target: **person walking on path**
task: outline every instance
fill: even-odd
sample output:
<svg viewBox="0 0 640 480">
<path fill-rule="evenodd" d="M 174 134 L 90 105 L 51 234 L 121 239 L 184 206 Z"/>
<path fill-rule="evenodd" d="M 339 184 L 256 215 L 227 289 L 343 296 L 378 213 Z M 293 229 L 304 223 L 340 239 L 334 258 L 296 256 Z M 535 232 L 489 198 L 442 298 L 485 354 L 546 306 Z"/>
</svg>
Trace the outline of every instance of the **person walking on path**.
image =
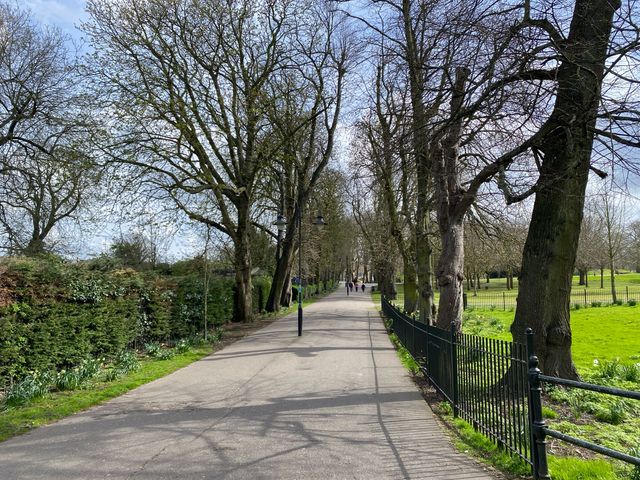
<svg viewBox="0 0 640 480">
<path fill-rule="evenodd" d="M 362 293 L 366 292 L 365 291 L 365 289 L 366 287 L 364 283 L 361 285 Z"/>
<path fill-rule="evenodd" d="M 348 282 L 345 282 L 346 289 L 347 295 L 348 296 L 349 296 L 350 288 L 350 286 Z"/>
<path fill-rule="evenodd" d="M 324 480 L 333 479 L 382 480 L 413 479 L 446 480 L 490 480 L 494 478 L 479 465 L 455 449 L 398 358 L 371 300 L 363 296 L 357 303 L 336 292 L 304 308 L 305 331 L 297 337 L 297 313 L 290 314 L 203 359 L 108 402 L 48 426 L 0 443 L 1 480 L 120 480 L 231 479 Z"/>
</svg>

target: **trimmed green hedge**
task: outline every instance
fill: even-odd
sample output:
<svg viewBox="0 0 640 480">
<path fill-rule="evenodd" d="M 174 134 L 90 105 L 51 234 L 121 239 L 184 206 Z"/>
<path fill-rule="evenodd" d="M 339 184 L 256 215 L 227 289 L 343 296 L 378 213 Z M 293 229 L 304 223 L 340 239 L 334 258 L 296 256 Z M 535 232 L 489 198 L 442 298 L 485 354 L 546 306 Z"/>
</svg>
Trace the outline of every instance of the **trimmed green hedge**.
<svg viewBox="0 0 640 480">
<path fill-rule="evenodd" d="M 139 272 L 129 269 L 115 269 L 103 258 L 88 262 L 67 263 L 55 257 L 43 257 L 35 259 L 3 259 L 0 263 L 0 387 L 23 377 L 33 370 L 49 371 L 72 367 L 87 358 L 113 357 L 126 347 L 138 347 L 148 341 L 165 342 L 203 332 L 204 296 L 202 271 L 196 266 L 184 266 L 177 272 Z M 207 300 L 207 323 L 209 328 L 231 320 L 233 305 L 233 278 L 214 276 L 210 279 Z M 256 278 L 254 282 L 254 311 L 259 312 L 264 310 L 270 287 L 270 279 Z"/>
</svg>

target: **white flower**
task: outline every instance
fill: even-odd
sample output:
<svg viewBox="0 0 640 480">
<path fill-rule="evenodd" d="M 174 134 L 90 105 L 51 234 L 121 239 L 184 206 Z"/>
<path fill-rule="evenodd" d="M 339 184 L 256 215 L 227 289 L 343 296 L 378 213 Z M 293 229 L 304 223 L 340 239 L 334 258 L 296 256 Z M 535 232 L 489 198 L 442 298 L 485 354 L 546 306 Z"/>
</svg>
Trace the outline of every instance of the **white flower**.
<svg viewBox="0 0 640 480">
<path fill-rule="evenodd" d="M 600 365 L 599 364 L 599 363 L 598 359 L 594 359 L 593 361 L 593 365 L 596 366 Z"/>
</svg>

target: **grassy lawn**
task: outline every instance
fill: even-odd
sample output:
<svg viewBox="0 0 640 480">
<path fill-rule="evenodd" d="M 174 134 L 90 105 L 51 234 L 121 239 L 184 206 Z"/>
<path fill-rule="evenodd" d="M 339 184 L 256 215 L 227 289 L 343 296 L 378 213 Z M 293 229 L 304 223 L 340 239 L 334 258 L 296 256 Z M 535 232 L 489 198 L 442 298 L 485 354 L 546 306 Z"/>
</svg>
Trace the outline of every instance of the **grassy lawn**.
<svg viewBox="0 0 640 480">
<path fill-rule="evenodd" d="M 640 273 L 629 271 L 620 271 L 615 276 L 616 286 L 623 289 L 627 286 L 640 289 Z M 478 292 L 487 291 L 499 292 L 506 291 L 506 278 L 491 278 L 487 284 L 486 277 L 480 279 L 479 289 Z M 589 290 L 600 290 L 600 270 L 590 270 L 588 276 Z M 610 290 L 611 279 L 610 270 L 606 269 L 604 272 L 603 278 L 605 290 Z M 584 285 L 579 285 L 579 276 L 574 274 L 572 284 L 573 288 L 585 289 Z M 518 289 L 518 278 L 514 276 L 514 288 Z"/>
<path fill-rule="evenodd" d="M 593 369 L 594 360 L 603 361 L 612 361 L 617 359 L 626 364 L 640 362 L 640 306 L 609 306 L 571 309 L 571 323 L 573 339 L 573 357 L 577 367 L 581 373 L 587 373 Z M 509 329 L 514 317 L 514 310 L 506 311 L 480 309 L 465 312 L 464 332 L 468 333 L 506 340 L 511 340 L 511 335 Z"/>
</svg>

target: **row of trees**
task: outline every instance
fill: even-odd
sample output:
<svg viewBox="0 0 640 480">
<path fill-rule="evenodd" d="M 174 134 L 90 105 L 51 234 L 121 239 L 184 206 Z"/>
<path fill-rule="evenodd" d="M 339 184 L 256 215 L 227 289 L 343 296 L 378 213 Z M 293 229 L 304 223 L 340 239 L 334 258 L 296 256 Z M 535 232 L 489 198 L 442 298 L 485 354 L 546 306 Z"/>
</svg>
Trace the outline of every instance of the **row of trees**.
<svg viewBox="0 0 640 480">
<path fill-rule="evenodd" d="M 524 239 L 521 256 L 509 249 L 507 269 L 519 271 L 521 289 L 512 334 L 522 342 L 525 327 L 533 326 L 544 371 L 569 377 L 576 375 L 570 356 L 569 298 L 588 179 L 635 168 L 624 149 L 638 146 L 637 55 L 640 38 L 635 0 L 578 0 L 574 2 L 403 0 L 332 2 L 293 0 L 202 2 L 195 0 L 88 0 L 89 21 L 83 27 L 92 53 L 79 62 L 59 33 L 37 27 L 19 8 L 3 6 L 0 46 L 2 85 L 0 220 L 11 252 L 34 253 L 42 250 L 53 227 L 80 211 L 76 198 L 95 198 L 98 192 L 124 191 L 132 204 L 164 204 L 230 244 L 235 274 L 234 318 L 251 319 L 251 278 L 261 234 L 277 245 L 268 310 L 288 302 L 299 227 L 305 229 L 307 270 L 334 277 L 357 257 L 370 262 L 384 292 L 392 291 L 396 257 L 402 260 L 407 310 L 418 310 L 423 321 L 448 328 L 452 321 L 460 327 L 465 273 L 478 275 L 479 267 L 465 261 L 465 240 L 474 232 L 497 231 L 504 219 L 504 207 L 533 199 L 525 237 L 518 226 L 499 231 L 501 236 Z M 353 180 L 345 191 L 341 171 L 329 169 L 347 97 L 357 113 L 351 157 Z M 324 213 L 332 231 L 319 234 L 309 229 L 316 209 Z M 280 236 L 271 225 L 279 213 L 287 219 L 287 230 Z M 356 239 L 345 208 L 350 206 L 363 237 Z M 438 307 L 434 302 L 434 285 L 441 292 Z"/>
<path fill-rule="evenodd" d="M 256 263 L 273 271 L 273 282 L 266 308 L 273 311 L 290 302 L 292 269 L 299 248 L 298 231 L 301 225 L 307 248 L 304 255 L 306 273 L 326 280 L 341 271 L 344 213 L 341 174 L 327 169 L 333 150 L 350 62 L 350 47 L 341 15 L 314 1 L 254 1 L 200 2 L 192 0 L 112 2 L 97 0 L 88 2 L 89 20 L 83 28 L 89 39 L 91 54 L 81 57 L 68 48 L 69 42 L 60 32 L 34 24 L 28 12 L 3 3 L 0 13 L 3 28 L 0 48 L 2 127 L 0 138 L 0 222 L 4 247 L 9 253 L 33 255 L 54 248 L 57 239 L 64 236 L 64 222 L 78 217 L 81 210 L 98 211 L 99 202 L 112 204 L 117 194 L 129 210 L 136 205 L 147 212 L 156 205 L 187 217 L 210 239 L 212 230 L 223 255 L 230 251 L 235 274 L 234 319 L 243 321 L 252 319 L 251 277 Z M 309 218 L 322 210 L 330 227 L 323 234 L 308 229 Z M 272 224 L 278 213 L 287 218 L 287 230 L 279 237 Z M 117 247 L 131 250 L 143 244 L 138 237 L 116 243 Z M 277 243 L 276 259 L 264 258 L 273 243 Z"/>
<path fill-rule="evenodd" d="M 465 227 L 491 231 L 504 216 L 505 205 L 515 205 L 530 198 L 530 215 L 520 259 L 510 258 L 508 265 L 519 266 L 520 295 L 512 330 L 513 338 L 523 343 L 525 327 L 534 327 L 542 367 L 545 372 L 571 378 L 577 375 L 571 359 L 571 331 L 569 321 L 569 297 L 583 215 L 588 178 L 602 179 L 632 165 L 624 149 L 638 146 L 637 57 L 639 35 L 636 3 L 605 0 L 577 0 L 573 2 L 453 2 L 446 0 L 386 0 L 366 4 L 367 14 L 351 15 L 367 27 L 371 77 L 367 99 L 369 107 L 358 123 L 360 135 L 354 147 L 354 162 L 368 167 L 352 180 L 375 200 L 374 209 L 353 205 L 367 238 L 376 232 L 390 231 L 392 236 L 368 241 L 373 253 L 395 249 L 402 260 L 405 283 L 405 310 L 419 309 L 421 320 L 446 328 L 454 321 L 460 327 L 464 273 L 478 270 L 464 262 Z M 392 266 L 386 258 L 375 258 L 379 279 L 392 273 Z M 440 292 L 438 309 L 433 304 L 434 281 Z M 381 285 L 391 289 L 390 281 L 381 280 Z"/>
</svg>

